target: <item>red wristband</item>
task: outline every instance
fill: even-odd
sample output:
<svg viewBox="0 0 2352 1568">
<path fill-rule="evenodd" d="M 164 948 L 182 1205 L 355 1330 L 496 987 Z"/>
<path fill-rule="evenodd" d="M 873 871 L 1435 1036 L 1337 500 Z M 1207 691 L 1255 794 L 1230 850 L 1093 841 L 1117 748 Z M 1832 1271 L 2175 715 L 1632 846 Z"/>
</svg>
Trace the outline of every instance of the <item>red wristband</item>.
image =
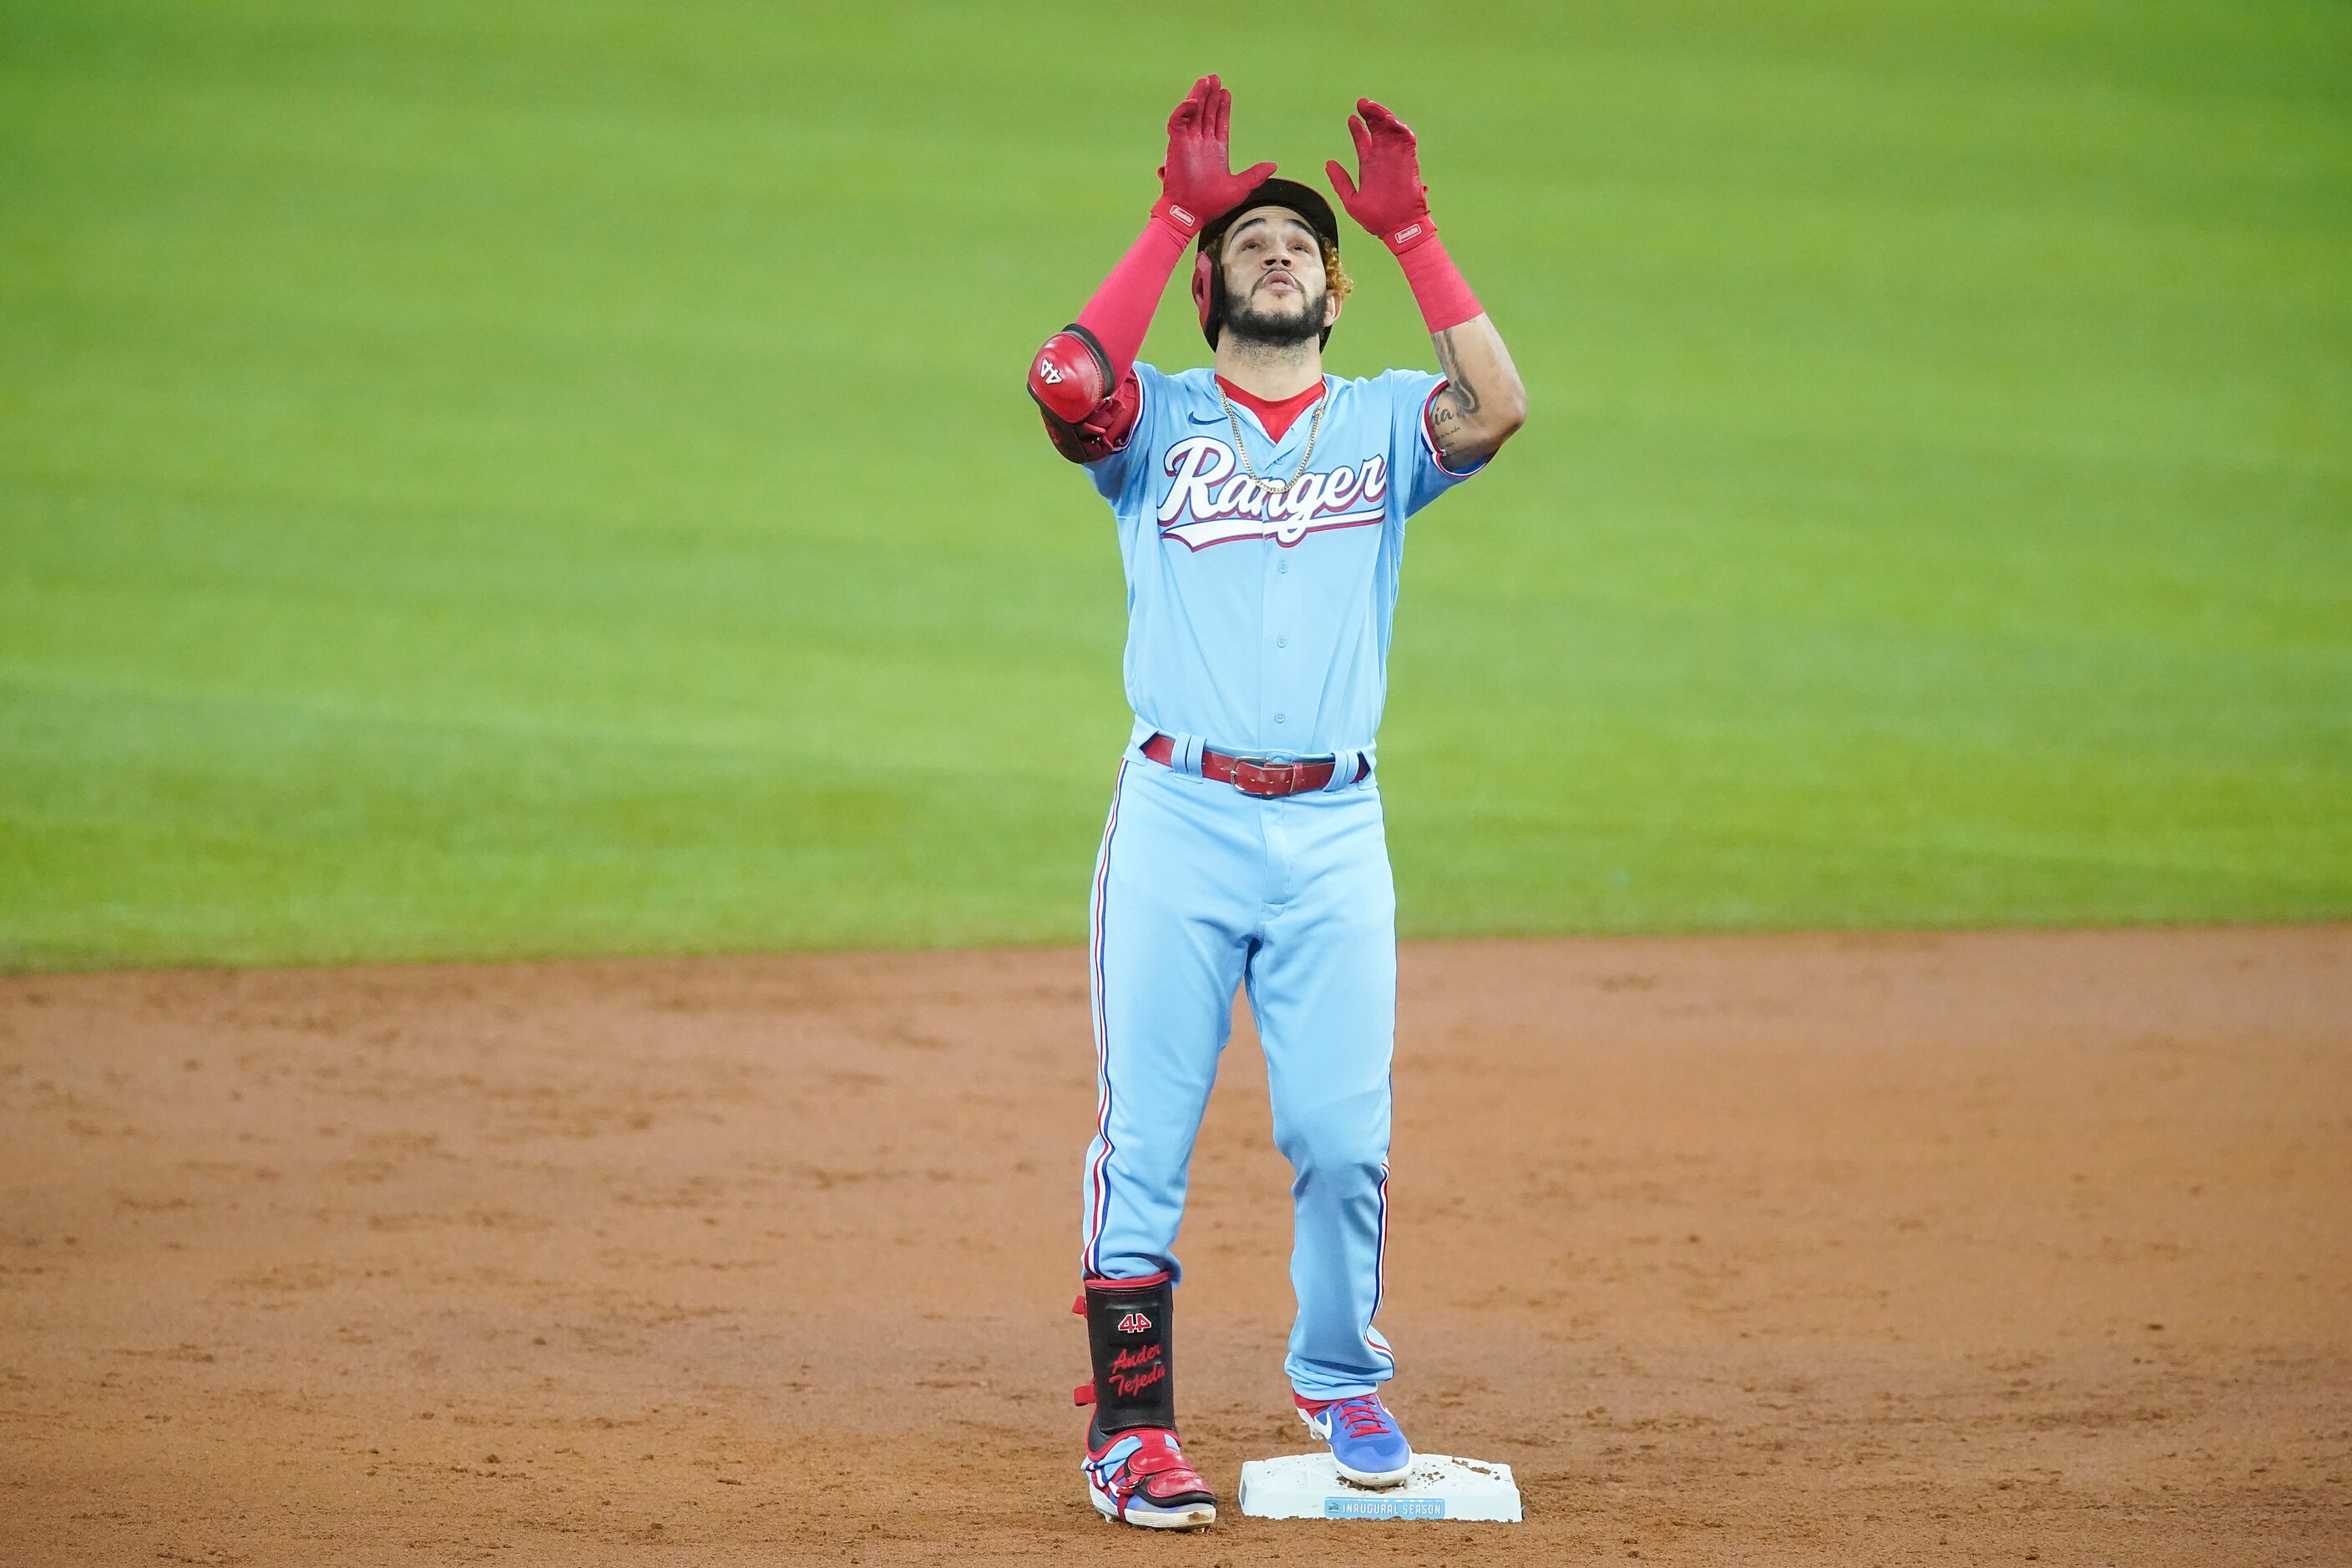
<svg viewBox="0 0 2352 1568">
<path fill-rule="evenodd" d="M 1435 334 L 1482 315 L 1483 308 L 1437 238 L 1433 226 L 1425 217 L 1403 232 L 1410 237 L 1396 254 L 1429 331 Z"/>
</svg>

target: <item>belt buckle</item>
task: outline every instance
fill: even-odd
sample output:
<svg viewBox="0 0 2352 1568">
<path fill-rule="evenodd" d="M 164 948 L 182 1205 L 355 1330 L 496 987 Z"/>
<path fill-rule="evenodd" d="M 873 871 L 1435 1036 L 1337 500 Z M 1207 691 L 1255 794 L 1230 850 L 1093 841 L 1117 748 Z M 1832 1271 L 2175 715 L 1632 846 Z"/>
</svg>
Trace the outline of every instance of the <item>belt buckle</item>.
<svg viewBox="0 0 2352 1568">
<path fill-rule="evenodd" d="M 1233 784 L 1240 792 L 1256 798 L 1275 798 L 1297 792 L 1296 778 L 1306 764 L 1294 761 L 1280 761 L 1265 756 L 1234 756 L 1233 767 Z M 1253 787 L 1253 782 L 1266 787 Z"/>
</svg>

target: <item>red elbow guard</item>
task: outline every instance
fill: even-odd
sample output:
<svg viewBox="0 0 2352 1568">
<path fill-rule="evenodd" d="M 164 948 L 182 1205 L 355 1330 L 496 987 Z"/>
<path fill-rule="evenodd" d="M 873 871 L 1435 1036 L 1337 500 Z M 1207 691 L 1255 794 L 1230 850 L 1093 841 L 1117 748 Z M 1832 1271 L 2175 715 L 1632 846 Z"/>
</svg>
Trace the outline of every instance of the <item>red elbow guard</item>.
<svg viewBox="0 0 2352 1568">
<path fill-rule="evenodd" d="M 1123 447 L 1135 426 L 1140 405 L 1140 390 L 1132 371 L 1114 387 L 1109 358 L 1093 333 L 1076 323 L 1048 340 L 1033 361 L 1027 388 L 1040 407 L 1054 445 L 1072 462 L 1092 463 Z"/>
<path fill-rule="evenodd" d="M 1031 363 L 1027 389 L 1042 408 L 1066 425 L 1083 425 L 1113 394 L 1110 360 L 1099 342 L 1086 328 L 1074 324 L 1048 339 Z"/>
</svg>

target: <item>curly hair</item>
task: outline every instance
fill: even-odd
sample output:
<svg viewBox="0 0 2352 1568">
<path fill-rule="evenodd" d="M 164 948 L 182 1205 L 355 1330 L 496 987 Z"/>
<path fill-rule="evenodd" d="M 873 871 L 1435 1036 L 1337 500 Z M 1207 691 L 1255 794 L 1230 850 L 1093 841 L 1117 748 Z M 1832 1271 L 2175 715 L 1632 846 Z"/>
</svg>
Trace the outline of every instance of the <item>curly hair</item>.
<svg viewBox="0 0 2352 1568">
<path fill-rule="evenodd" d="M 1328 291 L 1334 298 L 1344 301 L 1352 291 L 1353 280 L 1343 268 L 1337 246 L 1324 240 L 1321 245 L 1323 261 L 1326 268 Z"/>
</svg>

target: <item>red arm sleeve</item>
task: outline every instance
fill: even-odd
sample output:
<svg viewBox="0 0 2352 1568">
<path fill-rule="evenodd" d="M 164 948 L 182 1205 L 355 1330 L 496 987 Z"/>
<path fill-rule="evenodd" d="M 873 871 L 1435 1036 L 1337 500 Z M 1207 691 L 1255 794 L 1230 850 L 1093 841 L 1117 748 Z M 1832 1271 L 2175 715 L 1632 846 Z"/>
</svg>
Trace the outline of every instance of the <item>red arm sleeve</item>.
<svg viewBox="0 0 2352 1568">
<path fill-rule="evenodd" d="M 1152 219 L 1078 315 L 1077 323 L 1091 331 L 1109 360 L 1109 382 L 1113 386 L 1125 380 L 1140 349 L 1154 312 L 1188 242 L 1185 236 L 1159 216 L 1156 208 Z"/>
<path fill-rule="evenodd" d="M 1076 323 L 1047 341 L 1032 362 L 1028 384 L 1057 448 L 1074 462 L 1089 463 L 1123 448 L 1132 432 L 1141 402 L 1133 365 L 1157 306 L 1187 241 L 1184 236 L 1155 208 L 1152 219 L 1085 307 Z"/>
</svg>

